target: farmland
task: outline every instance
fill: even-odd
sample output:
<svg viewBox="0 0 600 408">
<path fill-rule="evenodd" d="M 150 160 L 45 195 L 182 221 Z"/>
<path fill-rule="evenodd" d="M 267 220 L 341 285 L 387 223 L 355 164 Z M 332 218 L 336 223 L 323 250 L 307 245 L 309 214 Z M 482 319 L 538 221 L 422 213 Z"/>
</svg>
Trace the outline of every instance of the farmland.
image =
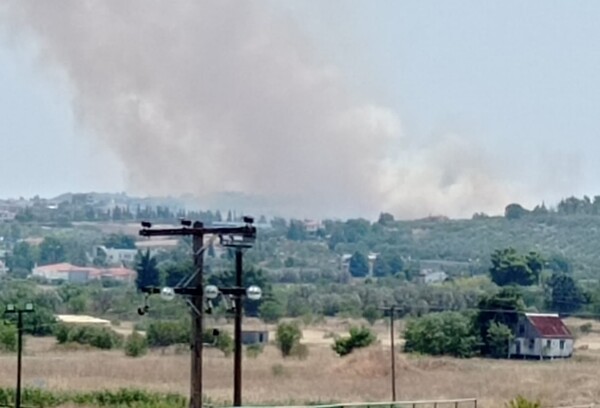
<svg viewBox="0 0 600 408">
<path fill-rule="evenodd" d="M 594 322 L 592 332 L 578 337 L 576 354 L 573 359 L 557 361 L 531 361 L 439 358 L 399 354 L 397 358 L 397 377 L 398 397 L 403 400 L 477 397 L 484 407 L 499 407 L 519 394 L 535 399 L 539 398 L 545 406 L 552 406 L 590 403 L 600 399 L 600 382 L 596 370 L 600 362 L 600 324 Z M 311 402 L 388 400 L 390 395 L 390 365 L 387 329 L 381 320 L 374 326 L 381 343 L 340 359 L 330 348 L 332 331 L 342 334 L 350 322 L 335 320 L 305 328 L 303 341 L 310 349 L 307 359 L 282 358 L 277 349 L 270 344 L 255 358 L 244 357 L 244 403 L 306 403 Z M 171 348 L 153 351 L 141 358 L 127 358 L 122 350 L 106 351 L 58 347 L 53 338 L 27 338 L 23 375 L 25 385 L 59 391 L 86 391 L 110 389 L 133 388 L 157 392 L 172 392 L 187 395 L 189 387 L 189 357 L 187 349 Z M 216 403 L 227 403 L 231 398 L 233 365 L 231 357 L 226 357 L 216 349 L 207 349 L 205 353 L 205 392 Z M 15 355 L 5 354 L 0 356 L 0 387 L 13 387 L 16 362 Z M 568 320 L 568 324 L 575 328 L 583 324 L 582 320 Z"/>
</svg>

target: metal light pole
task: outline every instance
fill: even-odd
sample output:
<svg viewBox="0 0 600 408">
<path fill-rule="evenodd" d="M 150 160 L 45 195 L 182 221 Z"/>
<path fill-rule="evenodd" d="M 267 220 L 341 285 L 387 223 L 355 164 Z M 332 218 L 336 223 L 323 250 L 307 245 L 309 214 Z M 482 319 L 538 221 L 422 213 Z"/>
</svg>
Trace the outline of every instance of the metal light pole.
<svg viewBox="0 0 600 408">
<path fill-rule="evenodd" d="M 15 408 L 21 408 L 21 384 L 22 362 L 22 346 L 23 324 L 23 313 L 29 313 L 33 312 L 34 308 L 32 303 L 27 303 L 23 309 L 17 309 L 14 304 L 9 304 L 6 306 L 5 313 L 8 314 L 17 314 L 17 329 L 18 333 L 17 338 L 17 349 L 18 353 L 17 368 L 17 382 L 16 387 Z"/>
<path fill-rule="evenodd" d="M 250 217 L 243 217 L 246 225 L 237 227 L 206 227 L 200 222 L 193 222 L 186 220 L 181 220 L 182 228 L 159 229 L 152 229 L 152 224 L 148 222 L 142 222 L 143 229 L 138 233 L 145 237 L 160 236 L 193 236 L 194 274 L 179 287 L 162 289 L 156 288 L 143 288 L 147 294 L 160 293 L 169 297 L 175 294 L 187 296 L 187 301 L 192 313 L 191 370 L 190 408 L 202 408 L 202 365 L 204 304 L 205 300 L 203 281 L 203 254 L 207 246 L 203 246 L 204 235 L 212 235 L 231 240 L 246 243 L 255 241 L 256 235 L 256 228 L 252 225 L 254 220 Z M 147 305 L 139 311 L 143 314 L 148 309 Z"/>
</svg>

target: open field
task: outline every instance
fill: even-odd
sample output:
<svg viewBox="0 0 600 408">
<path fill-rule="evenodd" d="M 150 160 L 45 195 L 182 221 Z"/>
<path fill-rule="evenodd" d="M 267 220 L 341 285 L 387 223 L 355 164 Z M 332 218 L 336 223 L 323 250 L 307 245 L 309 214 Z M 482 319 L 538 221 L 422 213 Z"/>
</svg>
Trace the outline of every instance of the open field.
<svg viewBox="0 0 600 408">
<path fill-rule="evenodd" d="M 519 394 L 532 398 L 540 398 L 545 406 L 581 404 L 600 401 L 600 327 L 595 324 L 594 332 L 578 339 L 577 347 L 588 345 L 588 350 L 578 350 L 574 359 L 560 361 L 511 361 L 478 359 L 464 360 L 408 356 L 399 352 L 397 359 L 397 385 L 399 398 L 403 400 L 477 397 L 483 407 L 501 407 L 508 400 Z M 305 343 L 309 344 L 310 354 L 306 360 L 282 359 L 274 346 L 268 346 L 261 355 L 254 359 L 244 358 L 244 401 L 248 403 L 328 401 L 349 401 L 388 400 L 390 396 L 390 371 L 389 348 L 384 343 L 339 359 L 329 347 L 330 339 L 324 339 L 327 328 L 315 327 L 305 332 Z M 179 354 L 172 349 L 164 353 L 157 351 L 138 359 L 126 358 L 121 350 L 111 351 L 60 350 L 51 338 L 38 339 L 28 338 L 23 374 L 25 385 L 60 390 L 93 390 L 131 387 L 163 392 L 176 392 L 187 395 L 189 385 L 189 356 L 186 350 Z M 205 355 L 205 389 L 207 394 L 218 401 L 230 400 L 232 392 L 232 357 L 225 358 L 218 350 L 208 349 Z M 16 359 L 14 355 L 0 355 L 0 386 L 14 386 Z M 377 328 L 381 339 L 385 336 L 385 325 Z M 581 325 L 580 321 L 570 321 L 571 326 Z"/>
</svg>

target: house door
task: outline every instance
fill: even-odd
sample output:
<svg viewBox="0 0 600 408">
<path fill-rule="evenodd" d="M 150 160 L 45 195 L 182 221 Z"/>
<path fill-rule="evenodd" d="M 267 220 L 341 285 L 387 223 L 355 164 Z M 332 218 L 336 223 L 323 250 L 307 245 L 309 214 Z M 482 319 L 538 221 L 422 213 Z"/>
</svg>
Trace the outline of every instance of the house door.
<svg viewBox="0 0 600 408">
<path fill-rule="evenodd" d="M 516 353 L 514 354 L 520 355 L 521 353 L 521 342 L 520 340 L 516 340 L 515 342 L 516 348 Z"/>
</svg>

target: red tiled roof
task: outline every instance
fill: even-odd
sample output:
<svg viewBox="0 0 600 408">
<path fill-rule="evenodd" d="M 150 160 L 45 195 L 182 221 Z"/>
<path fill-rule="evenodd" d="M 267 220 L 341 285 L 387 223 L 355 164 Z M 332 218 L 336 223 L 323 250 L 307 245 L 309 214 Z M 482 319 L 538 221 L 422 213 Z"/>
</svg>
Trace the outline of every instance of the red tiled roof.
<svg viewBox="0 0 600 408">
<path fill-rule="evenodd" d="M 541 337 L 550 338 L 573 338 L 572 334 L 563 322 L 558 315 L 546 315 L 526 314 L 527 318 L 535 328 Z"/>
</svg>

